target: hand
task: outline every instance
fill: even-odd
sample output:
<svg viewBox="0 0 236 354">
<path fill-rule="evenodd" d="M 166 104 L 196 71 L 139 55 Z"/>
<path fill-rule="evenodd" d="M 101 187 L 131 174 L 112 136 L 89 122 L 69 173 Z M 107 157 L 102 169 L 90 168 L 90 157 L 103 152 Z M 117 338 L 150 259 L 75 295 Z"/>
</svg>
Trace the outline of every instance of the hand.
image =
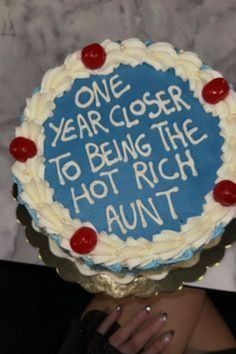
<svg viewBox="0 0 236 354">
<path fill-rule="evenodd" d="M 154 339 L 164 326 L 167 318 L 166 314 L 160 314 L 154 318 L 149 318 L 150 307 L 146 307 L 137 313 L 126 323 L 117 330 L 109 339 L 110 344 L 120 352 L 123 354 L 136 354 L 140 352 L 143 354 L 160 354 L 168 346 L 173 336 L 174 332 L 172 331 L 163 332 L 157 339 Z M 109 329 L 113 323 L 117 321 L 120 315 L 120 307 L 108 315 L 100 325 L 97 330 L 100 334 L 104 335 Z"/>
</svg>

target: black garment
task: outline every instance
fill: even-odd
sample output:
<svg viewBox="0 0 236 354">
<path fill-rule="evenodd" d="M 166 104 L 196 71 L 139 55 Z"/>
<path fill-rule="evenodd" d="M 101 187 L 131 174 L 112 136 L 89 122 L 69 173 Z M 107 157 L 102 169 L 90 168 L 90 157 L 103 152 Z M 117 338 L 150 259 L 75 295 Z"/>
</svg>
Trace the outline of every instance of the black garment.
<svg viewBox="0 0 236 354">
<path fill-rule="evenodd" d="M 71 325 L 68 335 L 61 349 L 58 354 L 117 354 L 121 353 L 110 345 L 108 340 L 111 335 L 120 327 L 116 322 L 105 335 L 100 335 L 97 331 L 98 325 L 106 318 L 106 313 L 96 310 L 94 310 L 87 313 L 82 320 L 74 320 Z"/>
</svg>

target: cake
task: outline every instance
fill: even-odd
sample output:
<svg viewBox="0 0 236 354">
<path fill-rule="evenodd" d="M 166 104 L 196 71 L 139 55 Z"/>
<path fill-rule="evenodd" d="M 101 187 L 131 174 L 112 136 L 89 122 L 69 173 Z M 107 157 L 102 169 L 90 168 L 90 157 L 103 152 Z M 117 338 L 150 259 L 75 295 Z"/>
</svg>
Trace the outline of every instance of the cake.
<svg viewBox="0 0 236 354">
<path fill-rule="evenodd" d="M 32 219 L 32 226 L 48 237 L 50 250 L 57 256 L 71 260 L 82 274 L 89 276 L 102 272 L 108 274 L 121 283 L 129 282 L 137 276 L 143 274 L 153 279 L 162 279 L 173 269 L 190 265 L 204 249 L 219 242 L 227 224 L 236 216 L 236 95 L 232 87 L 219 73 L 203 63 L 196 53 L 177 49 L 165 42 L 155 43 L 132 38 L 122 41 L 106 40 L 100 44 L 96 43 L 90 44 L 68 56 L 63 64 L 48 71 L 44 76 L 41 84 L 26 101 L 26 106 L 20 117 L 20 122 L 10 146 L 10 151 L 15 160 L 12 169 L 14 181 L 18 188 L 18 202 L 26 207 Z"/>
</svg>

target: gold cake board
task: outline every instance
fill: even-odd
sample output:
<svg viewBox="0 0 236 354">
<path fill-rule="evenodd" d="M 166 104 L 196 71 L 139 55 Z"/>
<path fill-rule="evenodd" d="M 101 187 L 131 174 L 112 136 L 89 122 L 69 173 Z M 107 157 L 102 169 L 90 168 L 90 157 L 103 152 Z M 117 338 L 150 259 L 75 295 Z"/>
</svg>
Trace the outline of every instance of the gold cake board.
<svg viewBox="0 0 236 354">
<path fill-rule="evenodd" d="M 18 204 L 17 209 L 17 218 L 21 224 L 25 226 L 25 230 L 26 238 L 32 246 L 38 249 L 39 255 L 43 262 L 48 266 L 55 268 L 62 279 L 71 282 L 79 283 L 86 291 L 93 293 L 98 293 L 102 292 L 115 298 L 122 298 L 130 296 L 135 296 L 141 298 L 147 298 L 160 293 L 170 293 L 182 288 L 183 284 L 194 282 L 202 278 L 206 272 L 208 268 L 218 264 L 224 256 L 226 248 L 230 246 L 236 239 L 236 219 L 232 220 L 226 228 L 224 233 L 217 245 L 211 248 L 203 250 L 200 255 L 197 263 L 189 267 L 183 268 L 172 269 L 164 279 L 160 280 L 153 280 L 141 275 L 136 277 L 129 284 L 118 284 L 107 272 L 91 276 L 86 276 L 80 273 L 75 264 L 71 261 L 54 255 L 50 250 L 48 237 L 42 233 L 35 230 L 32 226 L 32 220 L 25 206 Z M 14 183 L 13 190 L 13 195 L 16 200 L 17 197 L 17 187 Z"/>
</svg>

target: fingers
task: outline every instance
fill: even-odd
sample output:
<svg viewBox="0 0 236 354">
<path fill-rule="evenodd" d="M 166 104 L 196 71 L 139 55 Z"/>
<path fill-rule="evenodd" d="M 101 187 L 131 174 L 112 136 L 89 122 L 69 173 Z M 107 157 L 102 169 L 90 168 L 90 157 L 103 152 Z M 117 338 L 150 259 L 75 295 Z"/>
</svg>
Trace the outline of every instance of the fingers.
<svg viewBox="0 0 236 354">
<path fill-rule="evenodd" d="M 169 344 L 173 337 L 174 333 L 173 331 L 169 331 L 165 333 L 155 341 L 154 341 L 150 347 L 142 352 L 142 354 L 159 354 L 163 352 Z"/>
<path fill-rule="evenodd" d="M 137 313 L 134 317 L 125 324 L 110 337 L 109 341 L 112 346 L 116 348 L 119 348 L 122 344 L 126 342 L 126 341 L 133 333 L 143 322 L 147 318 L 150 311 L 150 307 L 148 306 L 144 309 L 143 309 Z"/>
<path fill-rule="evenodd" d="M 138 353 L 141 349 L 145 347 L 145 346 L 153 336 L 157 334 L 163 327 L 167 319 L 167 315 L 164 313 L 165 314 L 161 314 L 156 317 L 152 318 L 152 319 L 146 326 L 139 329 L 134 333 L 133 333 L 131 338 L 124 344 L 118 349 L 123 353 Z"/>
<path fill-rule="evenodd" d="M 120 306 L 117 306 L 115 310 L 109 314 L 99 326 L 96 331 L 103 335 L 108 331 L 113 324 L 114 323 L 116 322 L 120 315 L 121 310 Z"/>
<path fill-rule="evenodd" d="M 150 340 L 155 337 L 158 332 L 162 329 L 167 319 L 167 315 L 165 313 L 148 319 L 148 315 L 150 311 L 150 307 L 148 306 L 140 311 L 136 315 L 113 334 L 109 339 L 110 344 L 124 354 L 135 354 L 139 352 L 143 349 L 142 354 L 158 354 L 164 351 L 172 339 L 174 332 L 170 331 L 164 333 L 152 342 Z M 109 314 L 99 326 L 97 330 L 100 334 L 104 335 L 118 319 L 120 315 L 120 305 L 115 310 Z M 140 325 L 144 323 L 144 327 Z"/>
</svg>

